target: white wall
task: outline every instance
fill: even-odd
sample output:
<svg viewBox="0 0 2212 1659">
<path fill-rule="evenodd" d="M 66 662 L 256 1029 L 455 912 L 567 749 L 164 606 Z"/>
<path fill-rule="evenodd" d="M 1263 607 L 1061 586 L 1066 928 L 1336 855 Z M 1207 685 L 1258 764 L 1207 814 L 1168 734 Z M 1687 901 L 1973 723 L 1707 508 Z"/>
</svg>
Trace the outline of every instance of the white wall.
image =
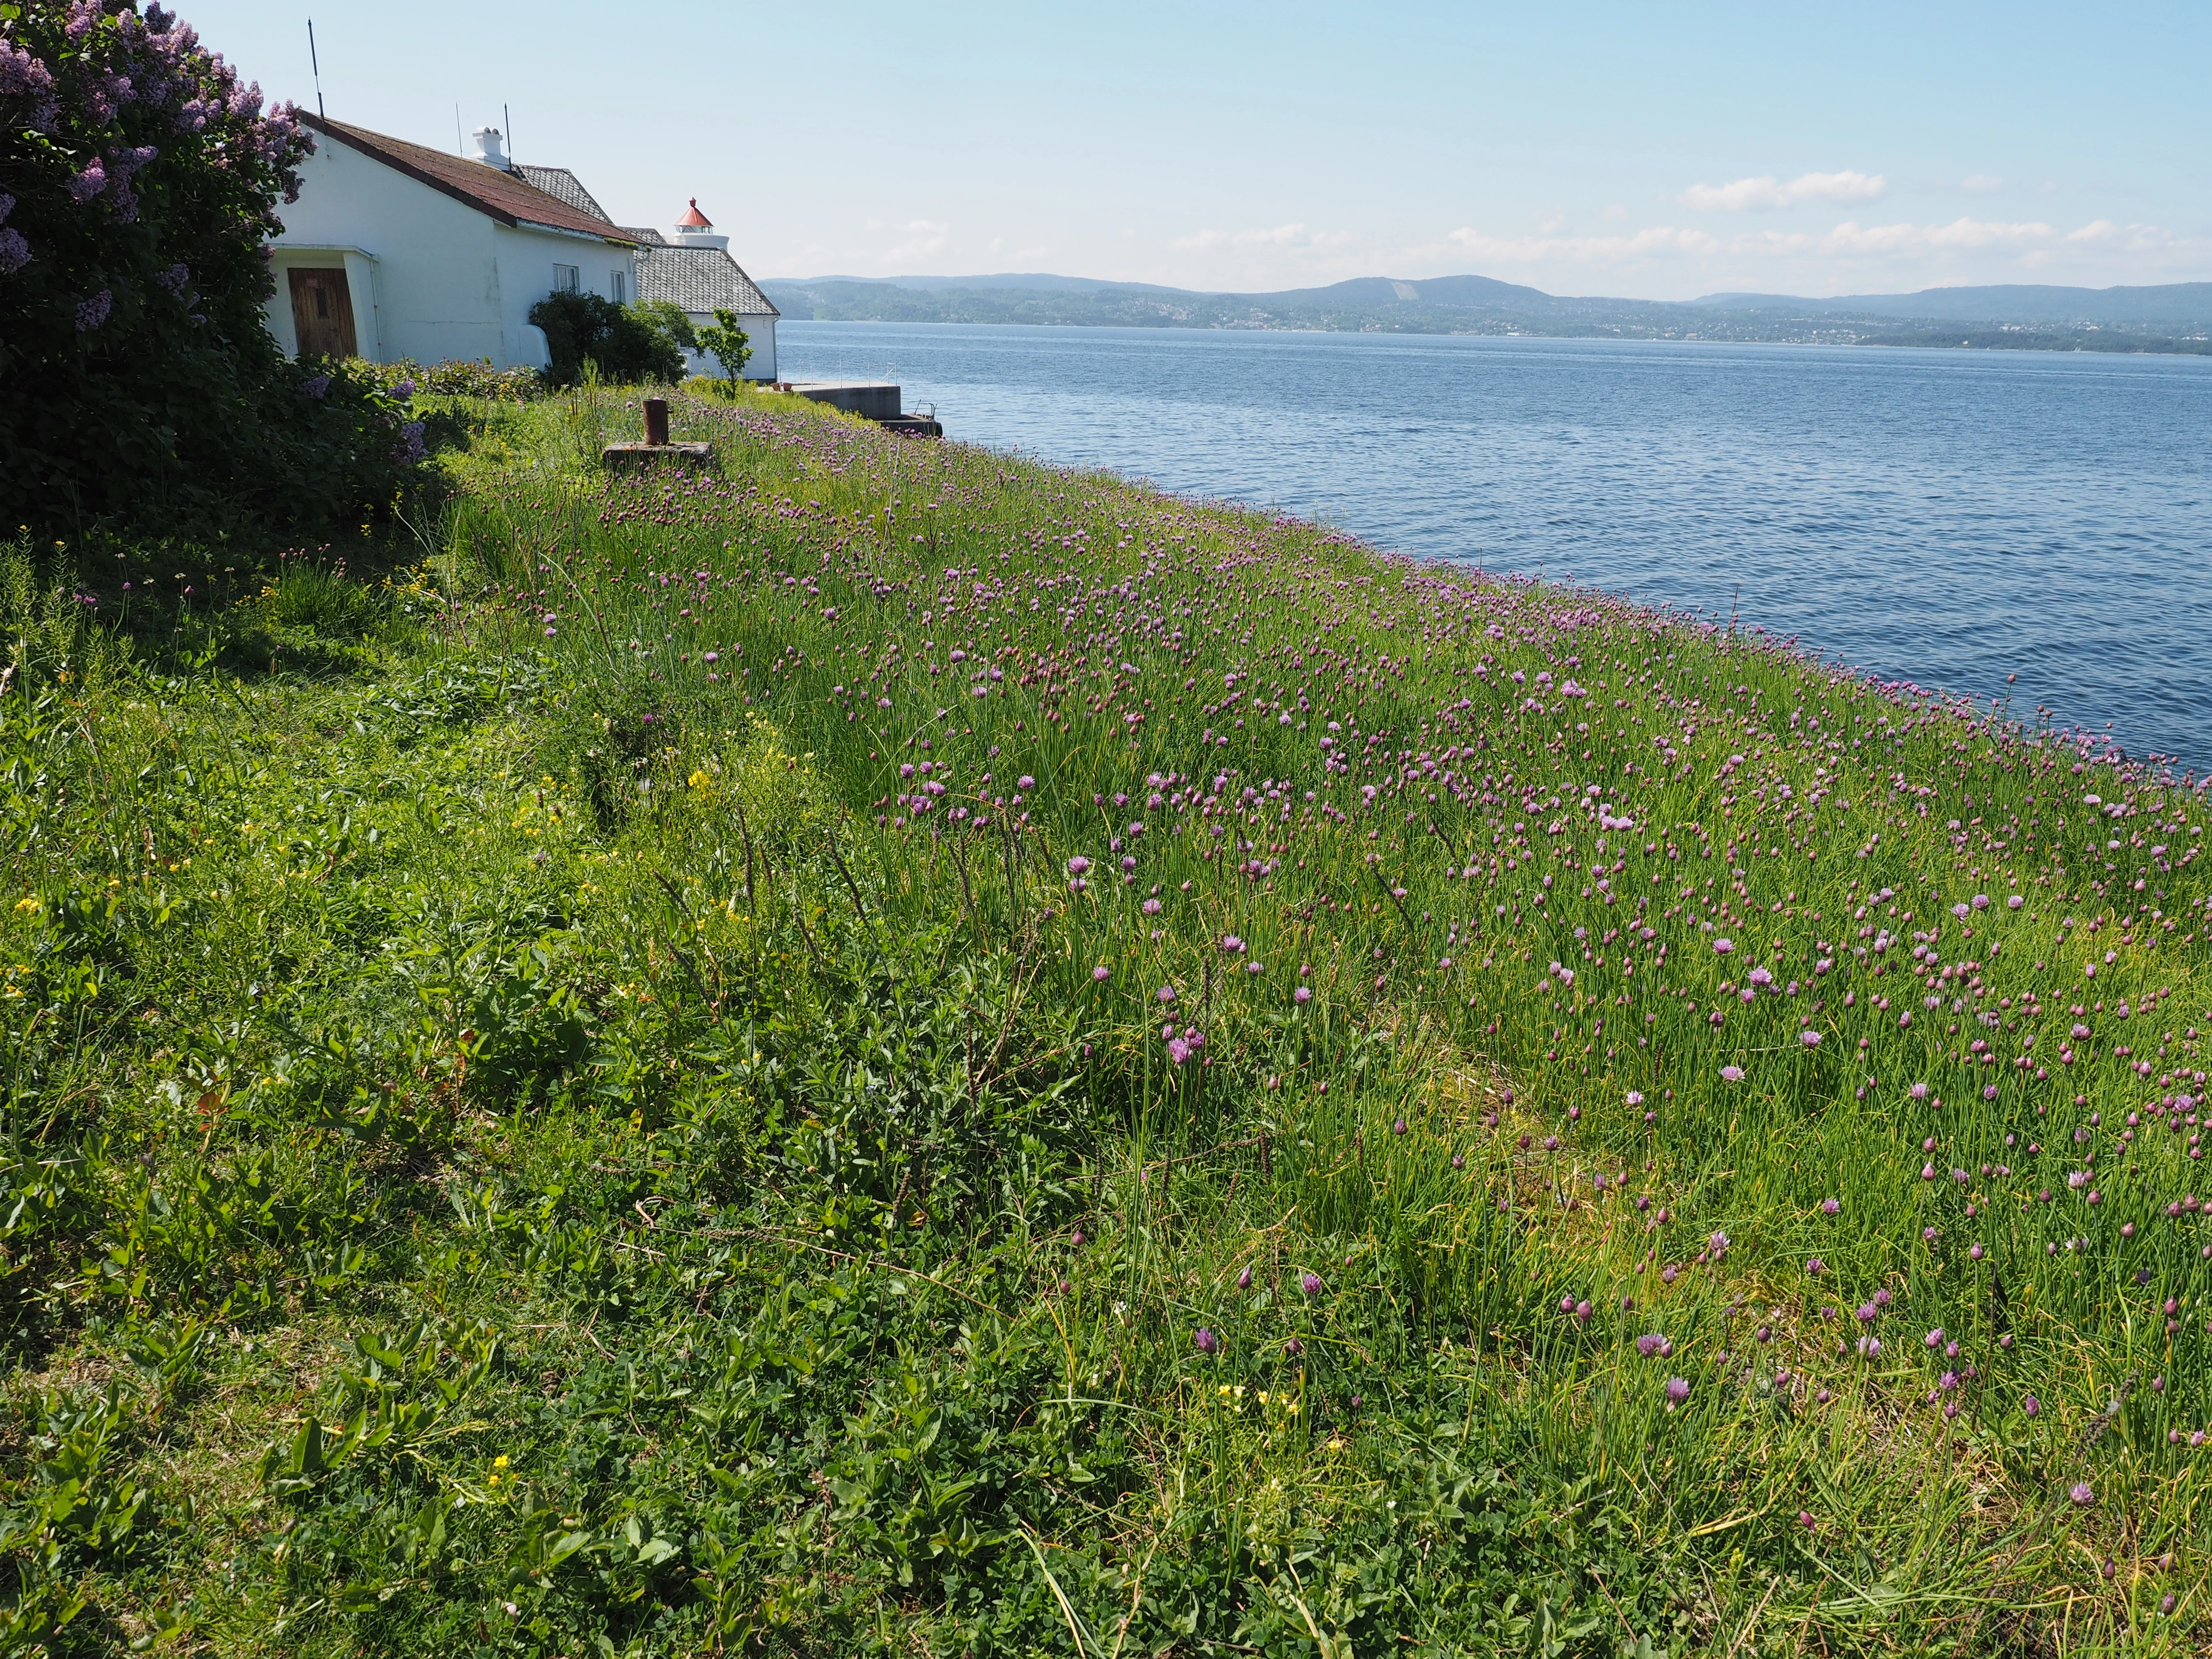
<svg viewBox="0 0 2212 1659">
<path fill-rule="evenodd" d="M 301 200 L 278 210 L 285 230 L 271 246 L 276 290 L 267 307 L 271 331 L 287 353 L 296 353 L 286 268 L 337 264 L 331 252 L 343 249 L 360 350 L 378 361 L 489 360 L 498 368 L 544 364 L 544 336 L 526 322 L 529 308 L 552 290 L 556 263 L 578 266 L 581 289 L 607 295 L 611 271 L 623 271 L 629 299 L 635 298 L 635 256 L 629 248 L 588 238 L 511 228 L 327 136 L 319 136 L 317 151 L 302 163 Z"/>
<path fill-rule="evenodd" d="M 738 321 L 747 332 L 751 351 L 742 374 L 747 380 L 773 381 L 778 379 L 775 317 L 743 316 Z M 705 352 L 686 351 L 685 356 L 688 372 L 720 377 L 725 372 L 718 359 Z M 714 320 L 712 313 L 688 313 L 695 327 L 711 325 Z"/>
</svg>

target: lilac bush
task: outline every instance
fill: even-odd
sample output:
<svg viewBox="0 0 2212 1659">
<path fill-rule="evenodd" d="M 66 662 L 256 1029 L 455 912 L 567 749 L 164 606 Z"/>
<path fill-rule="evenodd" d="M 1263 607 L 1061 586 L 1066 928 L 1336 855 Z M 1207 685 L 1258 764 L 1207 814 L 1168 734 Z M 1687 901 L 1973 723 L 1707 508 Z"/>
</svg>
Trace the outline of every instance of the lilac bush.
<svg viewBox="0 0 2212 1659">
<path fill-rule="evenodd" d="M 300 372 L 282 359 L 262 309 L 273 288 L 264 244 L 281 229 L 277 206 L 297 197 L 300 164 L 313 145 L 290 104 L 270 105 L 186 24 L 160 7 L 87 0 L 25 0 L 0 9 L 0 512 L 9 524 L 70 524 L 105 517 L 175 525 L 178 508 L 288 524 L 342 521 L 389 497 L 414 452 L 397 408 L 365 380 L 349 380 L 311 410 L 295 395 Z"/>
</svg>

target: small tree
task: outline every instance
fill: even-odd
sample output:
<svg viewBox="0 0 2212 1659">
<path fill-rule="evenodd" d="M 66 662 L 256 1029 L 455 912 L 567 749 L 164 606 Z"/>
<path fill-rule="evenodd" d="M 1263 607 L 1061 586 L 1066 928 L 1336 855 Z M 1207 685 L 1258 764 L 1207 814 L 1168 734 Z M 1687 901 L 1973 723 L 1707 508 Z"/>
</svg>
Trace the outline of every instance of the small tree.
<svg viewBox="0 0 2212 1659">
<path fill-rule="evenodd" d="M 696 330 L 697 348 L 713 356 L 720 362 L 733 392 L 738 385 L 744 367 L 752 356 L 749 335 L 738 324 L 737 314 L 726 308 L 716 308 L 714 324 Z"/>
</svg>

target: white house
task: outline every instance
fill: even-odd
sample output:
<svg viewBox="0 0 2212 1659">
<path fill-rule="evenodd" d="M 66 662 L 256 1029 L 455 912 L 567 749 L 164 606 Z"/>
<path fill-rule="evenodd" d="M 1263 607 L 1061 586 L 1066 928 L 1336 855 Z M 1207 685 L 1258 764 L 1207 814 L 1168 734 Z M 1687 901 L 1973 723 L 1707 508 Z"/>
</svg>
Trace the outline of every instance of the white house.
<svg viewBox="0 0 2212 1659">
<path fill-rule="evenodd" d="M 637 236 L 542 189 L 504 156 L 496 129 L 478 130 L 475 158 L 462 158 L 339 122 L 301 115 L 319 142 L 301 167 L 301 199 L 279 210 L 284 229 L 270 249 L 277 289 L 267 308 L 271 331 L 285 351 L 427 362 L 488 359 L 496 367 L 548 365 L 546 340 L 526 319 L 532 306 L 555 290 L 590 290 L 625 303 L 640 296 Z"/>
<path fill-rule="evenodd" d="M 517 170 L 538 189 L 636 242 L 636 297 L 642 301 L 666 301 L 684 312 L 696 327 L 712 324 L 717 309 L 735 313 L 748 336 L 751 354 L 742 371 L 745 379 L 771 381 L 778 380 L 775 325 L 781 313 L 728 252 L 729 237 L 717 233 L 693 198 L 666 238 L 653 228 L 617 228 L 574 173 L 566 169 L 523 165 Z M 720 364 L 705 354 L 687 351 L 687 366 L 692 372 L 720 374 Z"/>
</svg>

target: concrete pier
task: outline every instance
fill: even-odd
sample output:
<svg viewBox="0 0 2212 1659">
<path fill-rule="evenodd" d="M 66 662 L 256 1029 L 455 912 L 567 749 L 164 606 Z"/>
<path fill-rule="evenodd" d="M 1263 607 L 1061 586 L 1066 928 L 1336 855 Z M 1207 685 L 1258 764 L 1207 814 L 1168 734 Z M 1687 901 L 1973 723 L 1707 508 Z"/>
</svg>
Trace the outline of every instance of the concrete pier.
<svg viewBox="0 0 2212 1659">
<path fill-rule="evenodd" d="M 902 410 L 902 388 L 896 383 L 848 381 L 814 382 L 793 381 L 775 383 L 773 389 L 814 401 L 870 419 L 890 429 L 913 435 L 942 437 L 942 426 L 933 416 L 912 414 Z"/>
</svg>

